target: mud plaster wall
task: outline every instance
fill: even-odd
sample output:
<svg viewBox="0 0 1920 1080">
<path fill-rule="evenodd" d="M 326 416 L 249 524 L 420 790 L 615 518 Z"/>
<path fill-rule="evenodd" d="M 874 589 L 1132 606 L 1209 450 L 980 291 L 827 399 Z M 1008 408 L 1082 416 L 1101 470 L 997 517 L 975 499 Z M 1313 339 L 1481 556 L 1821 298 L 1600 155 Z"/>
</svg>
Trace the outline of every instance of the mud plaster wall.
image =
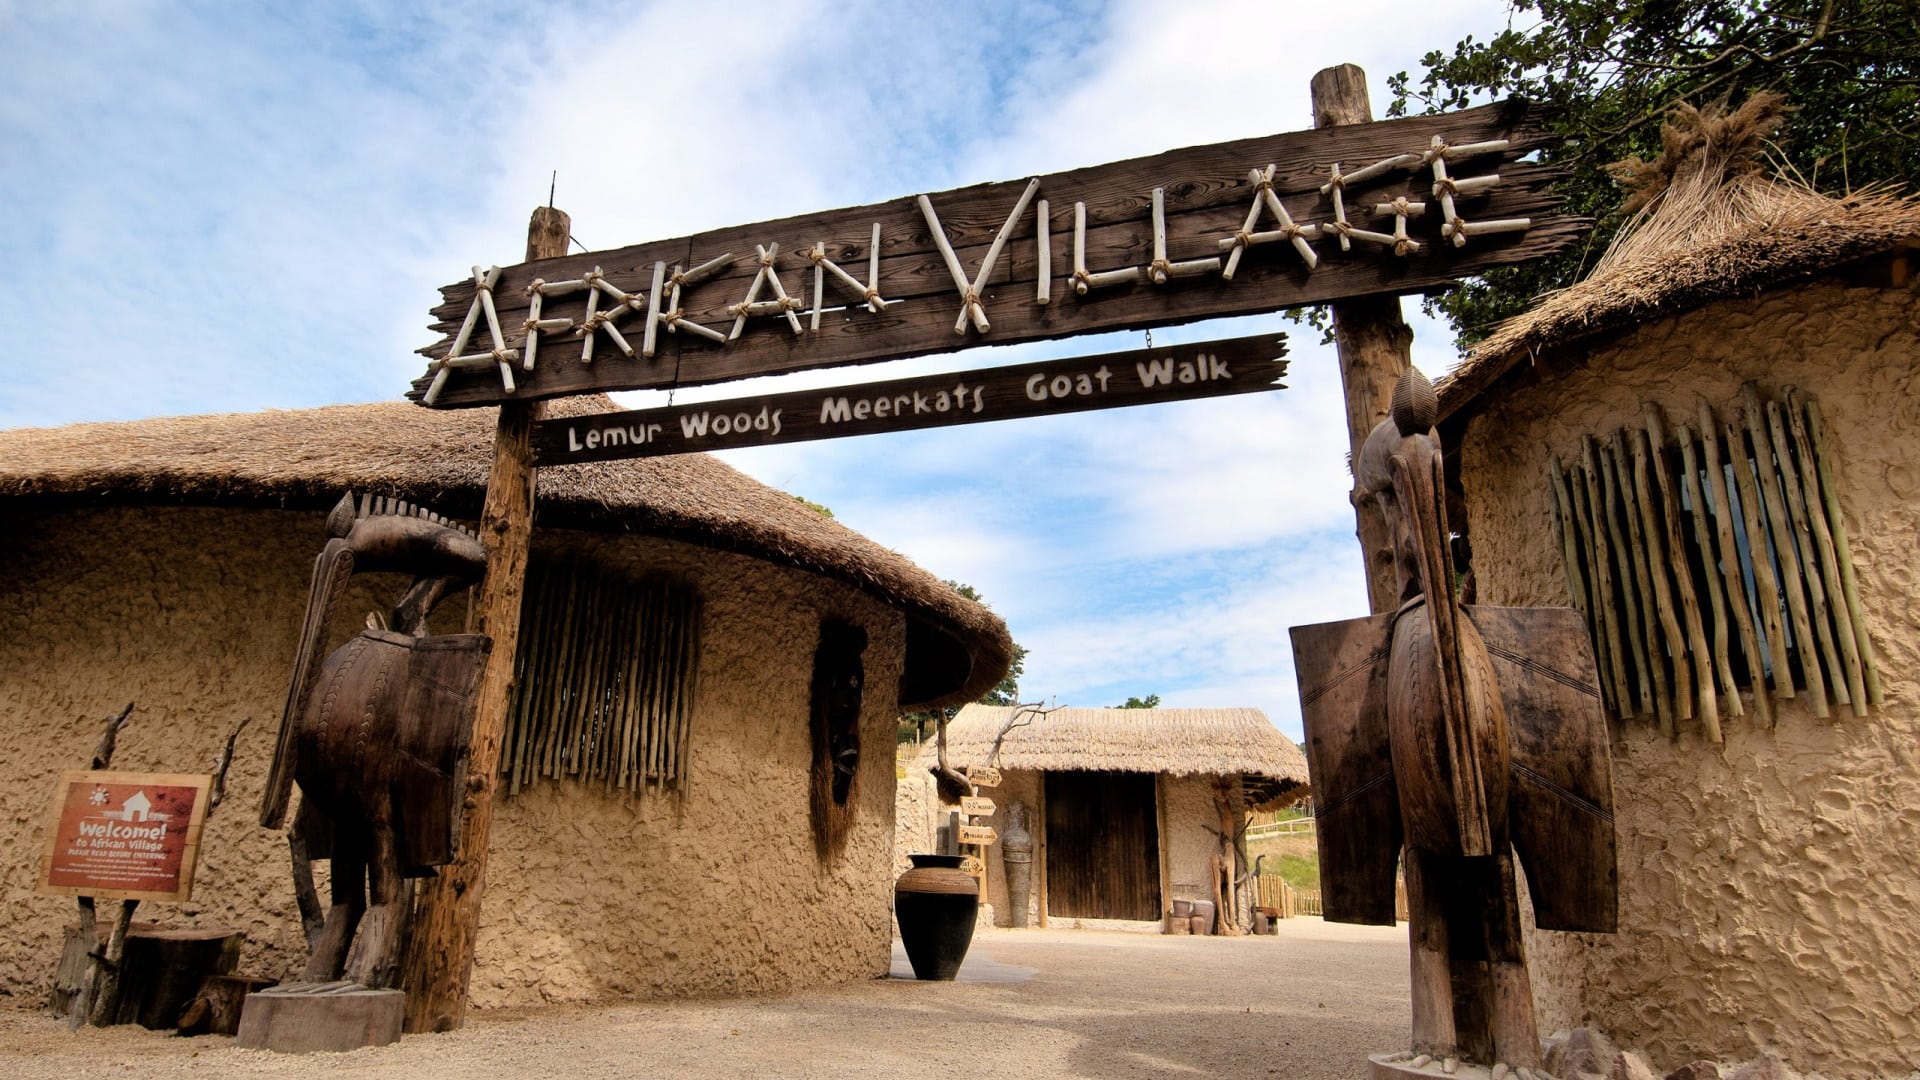
<svg viewBox="0 0 1920 1080">
<path fill-rule="evenodd" d="M 1213 900 L 1214 893 L 1208 859 L 1220 850 L 1218 841 L 1219 817 L 1215 800 L 1215 777 L 1206 775 L 1176 776 L 1163 775 L 1159 778 L 1165 810 L 1161 842 L 1166 847 L 1169 882 L 1165 899 Z"/>
<path fill-rule="evenodd" d="M 1699 1056 L 1742 1060 L 1767 1051 L 1833 1078 L 1906 1074 L 1920 1061 L 1920 754 L 1920 586 L 1914 581 L 1920 518 L 1920 309 L 1914 290 L 1853 287 L 1829 280 L 1656 321 L 1575 357 L 1543 357 L 1541 384 L 1502 394 L 1467 430 L 1461 453 L 1481 601 L 1492 604 L 1566 604 L 1568 600 L 1548 512 L 1546 454 L 1577 457 L 1578 437 L 1636 423 L 1642 402 L 1657 401 L 1677 420 L 1703 397 L 1718 410 L 1736 403 L 1741 382 L 1757 379 L 1766 397 L 1797 384 L 1819 399 L 1887 702 L 1864 720 L 1837 706 L 1832 721 L 1815 720 L 1802 703 L 1781 703 L 1775 732 L 1756 731 L 1747 717 L 1725 720 L 1725 746 L 1707 745 L 1693 728 L 1671 744 L 1643 721 L 1628 721 L 1614 764 L 1621 898 L 1619 935 L 1533 934 L 1529 943 L 1545 1029 L 1588 1020 L 1671 1068 Z"/>
<path fill-rule="evenodd" d="M 899 614 L 843 586 L 752 560 L 663 541 L 544 532 L 536 549 L 594 550 L 610 560 L 682 574 L 704 594 L 705 620 L 685 799 L 612 797 L 581 785 L 540 785 L 499 807 L 471 993 L 479 1007 L 773 989 L 881 974 L 888 968 L 888 894 L 894 779 L 890 752 L 904 636 Z M 246 931 L 243 971 L 288 976 L 303 954 L 283 838 L 254 822 L 313 558 L 322 538 L 319 514 L 179 508 L 7 511 L 0 527 L 0 747 L 0 912 L 0 1004 L 31 1008 L 43 1003 L 72 901 L 32 895 L 48 800 L 61 770 L 84 766 L 104 718 L 130 699 L 139 703 L 114 760 L 117 768 L 186 771 L 207 768 L 234 719 L 254 717 L 236 752 L 227 804 L 207 822 L 193 904 L 142 906 L 143 918 Z M 844 616 L 870 629 L 857 816 L 844 852 L 825 867 L 814 856 L 806 799 L 808 681 L 820 615 Z M 341 604 L 335 638 L 343 638 L 402 582 L 366 580 Z"/>
</svg>

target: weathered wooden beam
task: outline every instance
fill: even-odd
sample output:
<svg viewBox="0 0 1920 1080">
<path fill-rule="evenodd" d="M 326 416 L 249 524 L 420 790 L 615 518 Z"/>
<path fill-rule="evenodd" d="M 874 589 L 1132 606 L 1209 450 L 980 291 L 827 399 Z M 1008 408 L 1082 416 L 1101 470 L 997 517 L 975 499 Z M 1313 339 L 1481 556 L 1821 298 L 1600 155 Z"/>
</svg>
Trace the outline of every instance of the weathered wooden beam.
<svg viewBox="0 0 1920 1080">
<path fill-rule="evenodd" d="M 407 990 L 406 1031 L 446 1031 L 462 1026 L 484 889 L 495 790 L 518 647 L 519 626 L 534 511 L 535 477 L 529 436 L 544 407 L 535 401 L 516 401 L 500 406 L 493 459 L 481 521 L 481 536 L 487 547 L 487 567 L 475 608 L 477 632 L 491 636 L 493 646 L 481 678 L 470 745 L 462 823 L 455 859 L 422 885 L 402 981 Z M 567 215 L 548 206 L 535 210 L 528 229 L 528 260 L 557 257 L 565 252 L 571 224 Z"/>
<path fill-rule="evenodd" d="M 658 307 L 708 329 L 729 330 L 760 269 L 755 246 L 779 243 L 778 270 L 809 271 L 813 252 L 836 264 L 875 266 L 881 311 L 853 296 L 834 296 L 819 329 L 797 335 L 772 320 L 727 343 L 661 328 L 652 360 L 628 358 L 604 335 L 596 335 L 592 362 L 580 362 L 578 338 L 553 334 L 533 371 L 515 370 L 516 393 L 506 396 L 491 363 L 451 372 L 436 405 L 462 406 L 600 390 L 703 384 L 768 373 L 864 362 L 1315 304 L 1363 295 L 1397 295 L 1446 287 L 1465 275 L 1559 251 L 1586 230 L 1586 219 L 1558 213 L 1554 167 L 1515 160 L 1552 140 L 1535 109 L 1518 101 L 1447 114 L 1335 126 L 1194 148 L 1039 177 L 1050 218 L 1042 231 L 1033 207 L 1015 219 L 977 296 L 992 329 L 953 328 L 965 304 L 952 269 L 915 197 L 722 229 L 690 236 L 503 268 L 491 293 L 509 348 L 520 347 L 531 308 L 530 282 L 580 281 L 595 268 L 624 293 L 650 298 L 655 268 L 693 267 L 728 253 L 735 258 L 674 302 L 663 292 Z M 1328 241 L 1312 271 L 1287 243 L 1250 247 L 1230 281 L 1208 273 L 1155 285 L 1148 280 L 1037 301 L 1042 262 L 1052 276 L 1073 263 L 1075 206 L 1086 205 L 1085 260 L 1095 268 L 1146 268 L 1155 258 L 1153 190 L 1162 189 L 1165 253 L 1174 264 L 1216 258 L 1222 241 L 1240 233 L 1260 186 L 1247 173 L 1275 165 L 1272 193 L 1302 223 L 1330 217 L 1332 200 L 1320 191 L 1333 163 L 1368 163 L 1427 148 L 1436 133 L 1454 144 L 1505 140 L 1508 146 L 1454 163 L 1474 176 L 1499 172 L 1500 182 L 1473 200 L 1471 214 L 1532 219 L 1527 232 L 1477 236 L 1462 248 L 1440 240 L 1439 214 L 1417 222 L 1421 247 L 1404 255 L 1367 243 L 1344 252 Z M 976 275 L 1033 177 L 927 195 L 962 274 Z M 1397 196 L 1426 197 L 1431 169 L 1403 165 L 1356 185 L 1346 195 L 1350 206 L 1388 204 Z M 422 352 L 443 358 L 469 312 L 477 288 L 470 277 L 445 288 L 434 329 L 444 337 Z M 581 320 L 587 294 L 546 297 L 539 317 Z M 874 226 L 880 229 L 880 259 L 872 262 Z M 410 396 L 419 399 L 431 379 L 423 375 Z"/>
<path fill-rule="evenodd" d="M 1402 317 L 1399 299 L 1392 295 L 1358 297 L 1330 305 L 1347 412 L 1350 466 L 1358 461 L 1363 444 L 1375 426 L 1387 417 L 1394 386 L 1410 367 L 1412 332 Z M 1372 115 L 1364 71 L 1355 65 L 1344 64 L 1317 72 L 1310 80 L 1316 131 L 1371 123 Z M 1393 540 L 1384 516 L 1374 505 L 1355 503 L 1356 530 L 1363 556 L 1371 612 L 1392 611 L 1399 603 L 1399 588 L 1393 560 Z M 1369 160 L 1349 156 L 1348 161 Z"/>
</svg>

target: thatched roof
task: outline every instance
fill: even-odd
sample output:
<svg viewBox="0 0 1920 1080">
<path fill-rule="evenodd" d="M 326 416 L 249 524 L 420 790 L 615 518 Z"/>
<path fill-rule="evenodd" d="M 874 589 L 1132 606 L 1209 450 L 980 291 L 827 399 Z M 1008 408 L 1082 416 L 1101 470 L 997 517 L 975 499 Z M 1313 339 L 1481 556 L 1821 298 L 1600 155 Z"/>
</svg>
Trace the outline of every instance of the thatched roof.
<svg viewBox="0 0 1920 1080">
<path fill-rule="evenodd" d="M 205 505 L 326 511 L 346 489 L 366 490 L 423 503 L 455 519 L 477 520 L 483 500 L 494 431 L 494 410 L 432 410 L 399 402 L 0 431 L 0 497 L 40 502 Z M 921 707 L 973 700 L 1005 677 L 1013 645 L 1003 621 L 908 560 L 706 454 L 688 454 L 542 469 L 537 478 L 536 525 L 657 536 L 766 559 L 841 581 L 902 608 L 908 617 L 908 665 L 902 688 L 903 704 Z M 613 407 L 603 395 L 551 402 L 549 415 L 587 414 Z"/>
<path fill-rule="evenodd" d="M 1647 201 L 1641 215 L 1624 228 L 1588 277 L 1505 323 L 1481 343 L 1437 386 L 1443 420 L 1464 409 L 1518 364 L 1579 340 L 1632 327 L 1653 318 L 1693 309 L 1717 300 L 1744 297 L 1806 279 L 1851 262 L 1898 249 L 1920 247 L 1920 202 L 1879 189 L 1835 199 L 1795 182 L 1759 174 L 1754 146 L 1778 116 L 1755 116 L 1752 102 L 1733 114 L 1681 110 L 1667 134 L 1667 151 L 1659 162 L 1627 162 L 1618 174 L 1635 179 Z"/>
<path fill-rule="evenodd" d="M 1059 708 L 1009 727 L 1016 719 L 1017 707 L 967 705 L 947 726 L 949 765 L 989 765 L 1003 769 L 1050 771 L 1115 771 L 1244 777 L 1250 800 L 1263 809 L 1292 802 L 1308 794 L 1308 767 L 1302 751 L 1271 724 L 1263 712 L 1253 708 L 1178 709 Z M 922 765 L 933 765 L 936 749 L 930 741 L 918 757 Z M 993 753 L 994 740 L 1004 731 L 996 757 Z"/>
</svg>

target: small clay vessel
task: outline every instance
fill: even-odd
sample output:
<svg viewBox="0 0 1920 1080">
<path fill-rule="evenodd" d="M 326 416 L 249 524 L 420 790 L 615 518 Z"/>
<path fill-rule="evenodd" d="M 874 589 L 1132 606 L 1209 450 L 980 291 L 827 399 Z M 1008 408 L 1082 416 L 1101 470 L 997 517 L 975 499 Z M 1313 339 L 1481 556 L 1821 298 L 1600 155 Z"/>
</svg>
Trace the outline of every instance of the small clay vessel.
<svg viewBox="0 0 1920 1080">
<path fill-rule="evenodd" d="M 962 855 L 909 854 L 913 867 L 898 877 L 895 887 L 895 912 L 905 951 L 917 979 L 953 981 L 971 944 L 978 907 L 978 881 L 961 869 Z"/>
</svg>

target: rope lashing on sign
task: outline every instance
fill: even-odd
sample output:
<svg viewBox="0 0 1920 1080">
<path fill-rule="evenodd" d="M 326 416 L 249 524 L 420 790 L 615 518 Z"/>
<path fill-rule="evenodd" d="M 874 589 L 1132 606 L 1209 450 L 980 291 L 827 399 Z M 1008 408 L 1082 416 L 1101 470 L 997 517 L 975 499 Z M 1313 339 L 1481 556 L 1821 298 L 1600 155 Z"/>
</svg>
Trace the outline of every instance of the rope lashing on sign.
<svg viewBox="0 0 1920 1080">
<path fill-rule="evenodd" d="M 566 318 L 542 318 L 543 298 L 548 295 L 560 295 L 561 287 L 578 284 L 570 282 L 550 284 L 539 278 L 535 278 L 524 291 L 529 298 L 529 313 L 523 324 L 524 336 L 522 370 L 531 371 L 535 368 L 537 351 L 541 333 L 566 330 L 574 324 Z"/>
<path fill-rule="evenodd" d="M 1283 205 L 1274 189 L 1275 164 L 1270 164 L 1263 169 L 1250 169 L 1246 177 L 1254 189 L 1253 202 L 1240 229 L 1219 241 L 1219 249 L 1227 254 L 1225 265 L 1221 269 L 1222 280 L 1231 280 L 1237 271 L 1242 254 L 1252 246 L 1282 241 L 1290 242 L 1310 271 L 1317 266 L 1318 255 L 1307 241 L 1321 237 L 1321 225 L 1298 225 Z M 1270 213 L 1279 227 L 1268 231 L 1254 231 L 1264 213 Z"/>
<path fill-rule="evenodd" d="M 492 291 L 498 280 L 502 268 L 493 266 L 484 271 L 477 264 L 471 268 L 476 294 L 447 355 L 434 362 L 434 376 L 424 397 L 425 404 L 435 404 L 452 370 L 466 370 L 497 366 L 500 373 L 504 392 L 510 394 L 517 392 L 510 365 L 520 357 L 520 352 L 506 346 L 493 302 Z M 492 346 L 489 350 L 469 354 L 463 353 L 483 313 L 486 320 Z"/>
<path fill-rule="evenodd" d="M 823 307 L 826 276 L 830 273 L 839 282 L 862 299 L 869 311 L 878 314 L 891 304 L 901 302 L 885 300 L 878 289 L 881 224 L 874 221 L 868 255 L 868 282 L 862 283 L 828 257 L 824 241 L 817 242 L 805 253 L 814 265 L 814 296 L 810 320 L 810 330 L 818 331 Z"/>
<path fill-rule="evenodd" d="M 722 344 L 728 340 L 727 336 L 686 318 L 680 301 L 683 290 L 719 274 L 735 260 L 730 251 L 688 270 L 676 265 L 669 277 L 664 260 L 656 262 L 647 302 L 648 317 L 643 336 L 642 356 L 650 359 L 656 354 L 658 328 L 664 326 L 670 334 L 683 329 Z M 671 292 L 663 309 L 661 295 L 671 281 Z"/>
<path fill-rule="evenodd" d="M 1091 289 L 1138 282 L 1141 276 L 1140 268 L 1136 267 L 1090 273 L 1086 265 L 1086 238 L 1087 224 L 1086 206 L 1084 202 L 1075 202 L 1075 225 L 1073 251 L 1074 263 L 1070 277 L 1076 296 L 1085 297 Z"/>
<path fill-rule="evenodd" d="M 1154 243 L 1154 255 L 1149 267 L 1149 278 L 1155 285 L 1166 285 L 1172 278 L 1212 273 L 1222 268 L 1218 256 L 1172 262 L 1167 258 L 1167 232 L 1165 218 L 1165 188 L 1157 187 L 1152 190 L 1152 216 Z"/>
<path fill-rule="evenodd" d="M 1442 209 L 1442 236 L 1450 239 L 1455 247 L 1464 247 L 1469 236 L 1524 231 L 1531 227 L 1531 218 L 1515 218 L 1476 222 L 1468 222 L 1457 211 L 1455 200 L 1485 193 L 1501 182 L 1498 174 L 1456 180 L 1449 175 L 1446 163 L 1478 155 L 1506 151 L 1510 145 L 1509 140 L 1495 140 L 1450 146 L 1442 136 L 1434 135 L 1428 150 L 1422 154 L 1422 160 L 1433 169 L 1432 195 L 1440 201 Z"/>
<path fill-rule="evenodd" d="M 777 242 L 765 246 L 755 245 L 759 268 L 744 300 L 726 309 L 735 315 L 733 327 L 725 340 L 734 341 L 741 335 L 749 316 L 780 314 L 785 316 L 793 333 L 798 336 L 804 332 L 795 311 L 802 307 L 799 301 L 792 299 L 784 288 L 775 268 L 779 246 Z M 758 301 L 762 287 L 770 287 L 777 298 L 770 301 Z"/>
<path fill-rule="evenodd" d="M 930 199 L 925 194 L 917 197 L 918 206 L 963 301 L 961 313 L 955 324 L 955 334 L 964 334 L 969 320 L 980 334 L 991 331 L 982 300 L 989 278 L 1011 232 L 1032 201 L 1040 186 L 1040 180 L 1033 177 L 1023 191 L 1004 223 L 994 237 L 975 277 L 969 282 L 941 225 Z"/>
<path fill-rule="evenodd" d="M 1408 220 L 1423 215 L 1427 205 L 1423 202 L 1412 202 L 1402 195 L 1387 203 L 1376 204 L 1372 210 L 1375 217 L 1391 215 L 1396 219 L 1392 237 L 1394 254 L 1405 256 L 1422 250 L 1422 245 L 1408 236 L 1407 225 Z"/>
</svg>

